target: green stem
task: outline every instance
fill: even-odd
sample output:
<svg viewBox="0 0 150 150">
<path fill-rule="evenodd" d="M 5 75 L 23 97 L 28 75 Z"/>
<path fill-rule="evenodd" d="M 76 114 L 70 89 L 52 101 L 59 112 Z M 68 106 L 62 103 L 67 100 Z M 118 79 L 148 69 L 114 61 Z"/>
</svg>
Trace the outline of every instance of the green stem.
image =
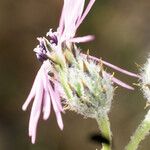
<svg viewBox="0 0 150 150">
<path fill-rule="evenodd" d="M 98 117 L 97 116 L 97 120 L 96 118 L 100 131 L 102 136 L 108 140 L 109 141 L 108 145 L 107 143 L 102 143 L 102 149 L 100 150 L 111 150 L 111 145 L 112 139 L 111 135 L 110 124 L 109 119 L 107 113 L 104 113 Z"/>
<path fill-rule="evenodd" d="M 145 117 L 145 118 L 138 127 L 135 132 L 131 138 L 129 143 L 128 144 L 125 148 L 125 150 L 137 150 L 138 147 L 141 141 L 145 139 L 145 137 L 149 134 L 150 128 L 150 110 L 149 110 L 146 116 Z"/>
</svg>

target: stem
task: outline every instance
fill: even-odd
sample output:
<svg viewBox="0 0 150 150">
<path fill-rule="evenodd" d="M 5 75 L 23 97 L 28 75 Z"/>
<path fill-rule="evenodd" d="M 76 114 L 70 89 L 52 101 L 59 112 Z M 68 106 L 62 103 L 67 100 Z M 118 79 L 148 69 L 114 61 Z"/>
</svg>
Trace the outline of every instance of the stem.
<svg viewBox="0 0 150 150">
<path fill-rule="evenodd" d="M 126 147 L 125 150 L 137 150 L 138 147 L 141 141 L 144 140 L 145 137 L 149 134 L 150 128 L 150 110 L 149 110 L 146 116 L 145 117 L 145 118 L 138 127 L 133 135 L 130 140 L 130 141 Z"/>
<path fill-rule="evenodd" d="M 97 120 L 96 118 L 100 131 L 102 136 L 108 140 L 109 141 L 108 145 L 107 143 L 102 143 L 102 149 L 100 150 L 111 150 L 111 145 L 112 139 L 111 135 L 110 124 L 108 116 L 106 112 L 103 113 L 103 114 L 98 117 L 97 116 Z"/>
</svg>

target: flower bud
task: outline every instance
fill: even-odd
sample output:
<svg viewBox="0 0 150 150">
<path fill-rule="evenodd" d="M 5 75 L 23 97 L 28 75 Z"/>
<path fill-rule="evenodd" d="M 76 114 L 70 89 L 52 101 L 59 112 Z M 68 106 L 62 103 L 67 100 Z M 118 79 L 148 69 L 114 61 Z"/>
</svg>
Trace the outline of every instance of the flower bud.
<svg viewBox="0 0 150 150">
<path fill-rule="evenodd" d="M 111 106 L 111 102 L 113 98 L 114 92 L 114 88 L 112 84 L 111 77 L 111 76 L 106 73 L 103 69 L 102 65 L 97 64 L 93 61 L 90 61 L 86 58 L 79 54 L 78 55 L 75 62 L 79 63 L 83 62 L 83 69 L 81 69 L 80 65 L 71 65 L 71 66 L 67 68 L 66 76 L 66 81 L 70 88 L 72 92 L 73 96 L 70 98 L 66 97 L 65 103 L 67 106 L 67 108 L 85 116 L 86 117 L 96 118 L 98 114 L 99 115 L 102 115 L 103 111 L 107 112 L 109 111 Z"/>
</svg>

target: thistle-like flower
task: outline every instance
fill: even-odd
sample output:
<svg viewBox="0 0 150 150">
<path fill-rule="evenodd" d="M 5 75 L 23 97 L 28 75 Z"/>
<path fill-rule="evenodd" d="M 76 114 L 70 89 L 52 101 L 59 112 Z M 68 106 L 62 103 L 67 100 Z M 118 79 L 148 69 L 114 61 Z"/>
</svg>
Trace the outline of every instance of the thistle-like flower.
<svg viewBox="0 0 150 150">
<path fill-rule="evenodd" d="M 114 82 L 124 87 L 130 89 L 134 89 L 128 85 L 117 79 L 103 69 L 103 65 L 108 66 L 118 71 L 122 72 L 131 76 L 137 77 L 137 75 L 133 73 L 124 70 L 118 67 L 90 55 L 81 53 L 80 49 L 78 49 L 75 43 L 86 42 L 93 40 L 93 36 L 89 35 L 81 37 L 76 37 L 75 35 L 78 28 L 85 18 L 96 0 L 90 0 L 85 10 L 84 9 L 85 0 L 64 0 L 64 3 L 60 20 L 58 28 L 56 32 L 53 32 L 51 28 L 47 34 L 47 38 L 38 38 L 39 44 L 34 50 L 38 59 L 43 63 L 40 69 L 37 74 L 30 93 L 28 97 L 23 106 L 23 110 L 25 110 L 30 102 L 34 99 L 29 122 L 29 135 L 32 139 L 32 143 L 35 143 L 36 136 L 36 132 L 37 124 L 42 111 L 43 113 L 43 119 L 48 119 L 50 114 L 52 104 L 55 112 L 58 124 L 61 130 L 63 129 L 63 124 L 61 114 L 64 110 L 62 109 L 69 109 L 77 112 L 87 117 L 97 118 L 97 116 L 102 116 L 104 111 L 106 114 L 110 109 L 114 91 L 113 82 Z M 64 106 L 63 108 L 62 103 Z"/>
<path fill-rule="evenodd" d="M 78 1 L 70 0 L 64 0 L 64 4 L 60 20 L 59 26 L 56 32 L 52 32 L 52 28 L 47 34 L 48 38 L 38 38 L 39 44 L 34 50 L 38 59 L 43 63 L 40 69 L 37 74 L 31 90 L 29 95 L 22 108 L 24 110 L 26 110 L 30 102 L 34 99 L 30 117 L 29 124 L 29 135 L 32 139 L 32 143 L 35 143 L 36 135 L 36 130 L 38 121 L 41 114 L 41 110 L 43 113 L 43 118 L 44 120 L 48 119 L 50 114 L 51 108 L 51 102 L 54 109 L 56 116 L 58 124 L 61 130 L 63 129 L 63 124 L 62 120 L 61 113 L 63 110 L 61 102 L 62 94 L 64 94 L 62 91 L 61 85 L 58 76 L 59 76 L 56 69 L 56 66 L 59 65 L 63 67 L 66 67 L 65 60 L 65 58 L 62 53 L 62 47 L 63 43 L 66 44 L 73 41 L 78 42 L 84 42 L 93 39 L 93 36 L 87 36 L 78 38 L 74 38 L 76 31 L 78 27 L 82 22 L 88 13 L 94 3 L 95 0 L 90 0 L 90 1 L 85 11 L 83 12 L 85 0 L 76 0 Z"/>
</svg>

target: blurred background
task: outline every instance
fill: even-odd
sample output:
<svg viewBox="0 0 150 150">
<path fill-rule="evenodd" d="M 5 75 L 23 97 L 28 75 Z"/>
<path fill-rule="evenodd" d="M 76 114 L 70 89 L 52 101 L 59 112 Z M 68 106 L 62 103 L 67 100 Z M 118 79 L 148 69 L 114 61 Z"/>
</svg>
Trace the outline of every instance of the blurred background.
<svg viewBox="0 0 150 150">
<path fill-rule="evenodd" d="M 31 88 L 35 76 L 41 64 L 37 60 L 32 50 L 35 48 L 38 43 L 36 37 L 41 36 L 45 36 L 46 32 L 51 28 L 55 29 L 57 28 L 63 2 L 63 0 L 0 0 L 0 150 L 72 150 L 83 149 L 90 150 L 100 149 L 99 145 L 90 140 L 91 135 L 99 132 L 95 120 L 89 119 L 85 119 L 81 116 L 69 111 L 63 114 L 64 130 L 60 131 L 57 125 L 54 112 L 53 111 L 48 121 L 43 121 L 41 118 L 38 128 L 36 145 L 32 145 L 28 136 L 28 123 L 30 112 L 30 107 L 27 112 L 23 112 L 21 108 Z M 78 45 L 85 51 L 90 48 L 90 54 L 96 56 L 121 67 L 137 73 L 139 69 L 136 64 L 142 65 L 145 63 L 150 51 L 150 0 L 97 0 L 91 11 L 78 30 L 77 35 L 81 35 L 94 34 L 96 37 L 95 41 L 88 43 Z M 113 150 L 122 150 L 128 142 L 130 136 L 133 132 L 144 116 L 147 111 L 143 109 L 145 105 L 145 101 L 139 88 L 135 86 L 135 91 L 131 91 L 118 87 L 115 94 L 111 111 L 110 112 L 110 118 L 113 135 Z M 115 73 L 116 77 L 130 84 L 138 82 L 137 80 L 121 74 L 119 73 Z M 150 137 L 147 137 L 145 141 L 141 144 L 139 150 L 150 150 Z"/>
</svg>

